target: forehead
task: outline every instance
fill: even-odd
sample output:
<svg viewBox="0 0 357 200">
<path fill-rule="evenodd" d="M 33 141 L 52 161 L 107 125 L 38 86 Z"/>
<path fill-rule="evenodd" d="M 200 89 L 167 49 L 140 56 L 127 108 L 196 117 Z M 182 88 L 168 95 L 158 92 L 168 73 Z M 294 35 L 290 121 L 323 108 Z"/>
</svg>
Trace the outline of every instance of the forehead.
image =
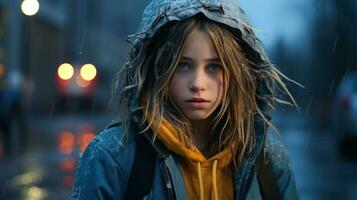
<svg viewBox="0 0 357 200">
<path fill-rule="evenodd" d="M 187 57 L 188 57 L 199 60 L 202 59 L 217 58 L 217 53 L 215 48 L 208 33 L 201 31 L 194 31 L 190 33 L 186 39 L 185 43 L 184 43 L 182 56 Z"/>
</svg>

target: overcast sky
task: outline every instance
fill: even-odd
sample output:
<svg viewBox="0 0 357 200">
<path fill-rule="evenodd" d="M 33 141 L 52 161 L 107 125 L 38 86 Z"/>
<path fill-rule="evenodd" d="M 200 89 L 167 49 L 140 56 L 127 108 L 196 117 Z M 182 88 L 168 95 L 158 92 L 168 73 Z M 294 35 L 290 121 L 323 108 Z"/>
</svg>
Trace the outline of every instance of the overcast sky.
<svg viewBox="0 0 357 200">
<path fill-rule="evenodd" d="M 304 43 L 308 42 L 308 31 L 311 21 L 312 14 L 314 9 L 312 5 L 315 1 L 309 0 L 239 0 L 240 5 L 245 11 L 252 25 L 261 31 L 261 33 L 257 32 L 258 36 L 262 41 L 267 50 L 271 49 L 279 37 L 282 37 L 288 46 L 293 45 L 304 45 Z"/>
</svg>

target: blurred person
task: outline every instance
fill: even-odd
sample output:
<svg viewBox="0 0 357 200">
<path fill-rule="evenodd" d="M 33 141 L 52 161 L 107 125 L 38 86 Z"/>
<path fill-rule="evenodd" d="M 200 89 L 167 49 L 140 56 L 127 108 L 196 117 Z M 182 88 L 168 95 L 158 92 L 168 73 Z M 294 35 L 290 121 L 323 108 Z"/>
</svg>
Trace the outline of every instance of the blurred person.
<svg viewBox="0 0 357 200">
<path fill-rule="evenodd" d="M 76 173 L 71 199 L 299 199 L 294 176 L 287 152 L 276 135 L 267 133 L 268 128 L 273 128 L 268 111 L 273 108 L 276 102 L 281 102 L 279 91 L 290 96 L 290 102 L 296 103 L 282 80 L 283 74 L 270 62 L 247 20 L 243 11 L 234 0 L 181 0 L 177 1 L 153 0 L 144 10 L 140 32 L 131 36 L 133 47 L 129 54 L 127 62 L 119 72 L 115 84 L 114 91 L 119 99 L 119 121 L 110 125 L 93 140 L 81 157 Z"/>
<path fill-rule="evenodd" d="M 23 97 L 24 87 L 27 85 L 22 74 L 19 70 L 14 69 L 6 73 L 2 81 L 0 92 L 0 131 L 2 135 L 3 142 L 4 152 L 5 157 L 13 156 L 15 152 L 24 152 L 27 139 L 24 111 L 24 95 Z"/>
</svg>

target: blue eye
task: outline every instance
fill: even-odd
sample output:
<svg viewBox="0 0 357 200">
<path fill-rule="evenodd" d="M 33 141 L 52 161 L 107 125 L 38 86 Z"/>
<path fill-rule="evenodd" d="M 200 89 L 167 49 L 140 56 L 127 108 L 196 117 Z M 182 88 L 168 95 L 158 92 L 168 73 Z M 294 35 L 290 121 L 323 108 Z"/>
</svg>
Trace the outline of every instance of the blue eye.
<svg viewBox="0 0 357 200">
<path fill-rule="evenodd" d="M 185 72 L 189 71 L 189 65 L 186 63 L 180 63 L 177 65 L 177 69 L 175 69 L 179 72 Z"/>
<path fill-rule="evenodd" d="M 220 64 L 210 64 L 207 66 L 207 70 L 210 72 L 214 72 L 212 73 L 218 72 L 221 68 Z"/>
</svg>

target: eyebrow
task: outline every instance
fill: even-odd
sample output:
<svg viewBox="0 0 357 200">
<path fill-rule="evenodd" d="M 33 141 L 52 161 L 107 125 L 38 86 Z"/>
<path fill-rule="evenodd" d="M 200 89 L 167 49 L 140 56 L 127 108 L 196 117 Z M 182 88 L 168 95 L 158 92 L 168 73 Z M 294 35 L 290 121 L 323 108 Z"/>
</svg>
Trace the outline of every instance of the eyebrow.
<svg viewBox="0 0 357 200">
<path fill-rule="evenodd" d="M 220 62 L 220 59 L 217 57 L 213 58 L 204 59 L 205 62 Z M 189 61 L 194 62 L 194 59 L 190 57 L 182 56 L 181 59 L 184 60 L 188 60 Z"/>
</svg>

